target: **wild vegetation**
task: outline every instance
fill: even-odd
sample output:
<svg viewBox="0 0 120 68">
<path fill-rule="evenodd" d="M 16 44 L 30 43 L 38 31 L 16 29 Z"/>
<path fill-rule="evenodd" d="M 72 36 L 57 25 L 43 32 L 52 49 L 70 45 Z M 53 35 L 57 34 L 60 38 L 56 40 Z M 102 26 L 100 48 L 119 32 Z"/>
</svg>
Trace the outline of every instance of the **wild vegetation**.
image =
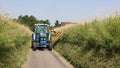
<svg viewBox="0 0 120 68">
<path fill-rule="evenodd" d="M 21 68 L 21 66 L 26 59 L 27 54 L 30 48 L 31 36 L 31 31 L 27 28 L 19 24 L 14 22 L 15 21 L 3 19 L 4 18 L 0 17 L 0 68 Z"/>
<path fill-rule="evenodd" d="M 74 68 L 119 68 L 120 66 L 120 16 L 118 15 L 114 17 L 110 17 L 103 20 L 98 20 L 96 19 L 90 22 L 87 22 L 84 24 L 73 26 L 69 28 L 66 28 L 63 32 L 63 34 L 58 43 L 55 47 L 56 52 L 57 51 L 68 60 L 72 64 L 76 67 Z"/>
</svg>

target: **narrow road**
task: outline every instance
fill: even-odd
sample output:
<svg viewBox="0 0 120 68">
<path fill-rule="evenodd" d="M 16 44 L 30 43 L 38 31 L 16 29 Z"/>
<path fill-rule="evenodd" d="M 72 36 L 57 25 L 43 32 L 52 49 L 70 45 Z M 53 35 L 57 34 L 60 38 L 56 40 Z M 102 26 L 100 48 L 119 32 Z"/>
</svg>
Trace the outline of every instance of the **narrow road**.
<svg viewBox="0 0 120 68">
<path fill-rule="evenodd" d="M 42 50 L 38 50 L 34 51 L 31 50 L 27 60 L 23 67 L 24 68 L 72 68 L 74 67 L 70 64 L 62 57 L 56 52 L 53 50 L 54 51 L 49 51 L 46 49 Z"/>
</svg>

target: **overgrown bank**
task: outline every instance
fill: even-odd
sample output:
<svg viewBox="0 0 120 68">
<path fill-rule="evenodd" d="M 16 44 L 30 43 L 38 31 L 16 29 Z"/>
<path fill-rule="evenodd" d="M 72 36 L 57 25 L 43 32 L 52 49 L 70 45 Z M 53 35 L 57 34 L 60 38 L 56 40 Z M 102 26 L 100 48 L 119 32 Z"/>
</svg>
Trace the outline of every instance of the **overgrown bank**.
<svg viewBox="0 0 120 68">
<path fill-rule="evenodd" d="M 25 60 L 25 59 L 30 48 L 31 32 L 29 29 L 19 24 L 14 22 L 15 21 L 7 20 L 6 20 L 1 17 L 0 18 L 0 68 L 21 68 L 21 66 Z"/>
<path fill-rule="evenodd" d="M 95 20 L 91 22 L 85 24 L 73 26 L 67 29 L 65 29 L 61 38 L 59 41 L 59 43 L 55 46 L 55 50 L 57 51 L 68 60 L 72 64 L 76 67 L 74 68 L 119 68 L 120 66 L 120 34 L 120 16 L 115 16 L 117 17 L 110 17 L 103 20 Z"/>
</svg>

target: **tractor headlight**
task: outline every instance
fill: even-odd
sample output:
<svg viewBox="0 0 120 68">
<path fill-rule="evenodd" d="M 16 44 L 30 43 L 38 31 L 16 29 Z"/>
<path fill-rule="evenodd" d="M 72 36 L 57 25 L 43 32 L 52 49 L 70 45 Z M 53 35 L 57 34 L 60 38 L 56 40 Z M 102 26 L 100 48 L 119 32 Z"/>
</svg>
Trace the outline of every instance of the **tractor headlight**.
<svg viewBox="0 0 120 68">
<path fill-rule="evenodd" d="M 44 40 L 44 38 L 41 38 L 41 40 Z"/>
<path fill-rule="evenodd" d="M 46 38 L 43 39 L 46 40 Z"/>
<path fill-rule="evenodd" d="M 39 40 L 46 40 L 46 38 L 42 38 Z"/>
</svg>

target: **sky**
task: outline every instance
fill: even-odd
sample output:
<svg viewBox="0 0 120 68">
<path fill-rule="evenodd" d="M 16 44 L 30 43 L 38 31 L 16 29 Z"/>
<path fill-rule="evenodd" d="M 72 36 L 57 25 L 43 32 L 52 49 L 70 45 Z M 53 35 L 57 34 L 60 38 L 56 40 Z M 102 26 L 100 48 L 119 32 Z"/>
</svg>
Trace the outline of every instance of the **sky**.
<svg viewBox="0 0 120 68">
<path fill-rule="evenodd" d="M 55 20 L 57 20 L 61 22 L 81 22 L 81 21 L 93 19 L 99 17 L 103 17 L 107 15 L 109 15 L 116 12 L 120 12 L 120 0 L 0 0 L 0 14 L 4 14 L 9 17 L 12 18 L 16 18 L 21 15 L 32 15 L 36 17 L 36 18 L 40 20 L 44 20 L 49 19 L 52 24 L 56 23 L 55 22 Z"/>
</svg>

